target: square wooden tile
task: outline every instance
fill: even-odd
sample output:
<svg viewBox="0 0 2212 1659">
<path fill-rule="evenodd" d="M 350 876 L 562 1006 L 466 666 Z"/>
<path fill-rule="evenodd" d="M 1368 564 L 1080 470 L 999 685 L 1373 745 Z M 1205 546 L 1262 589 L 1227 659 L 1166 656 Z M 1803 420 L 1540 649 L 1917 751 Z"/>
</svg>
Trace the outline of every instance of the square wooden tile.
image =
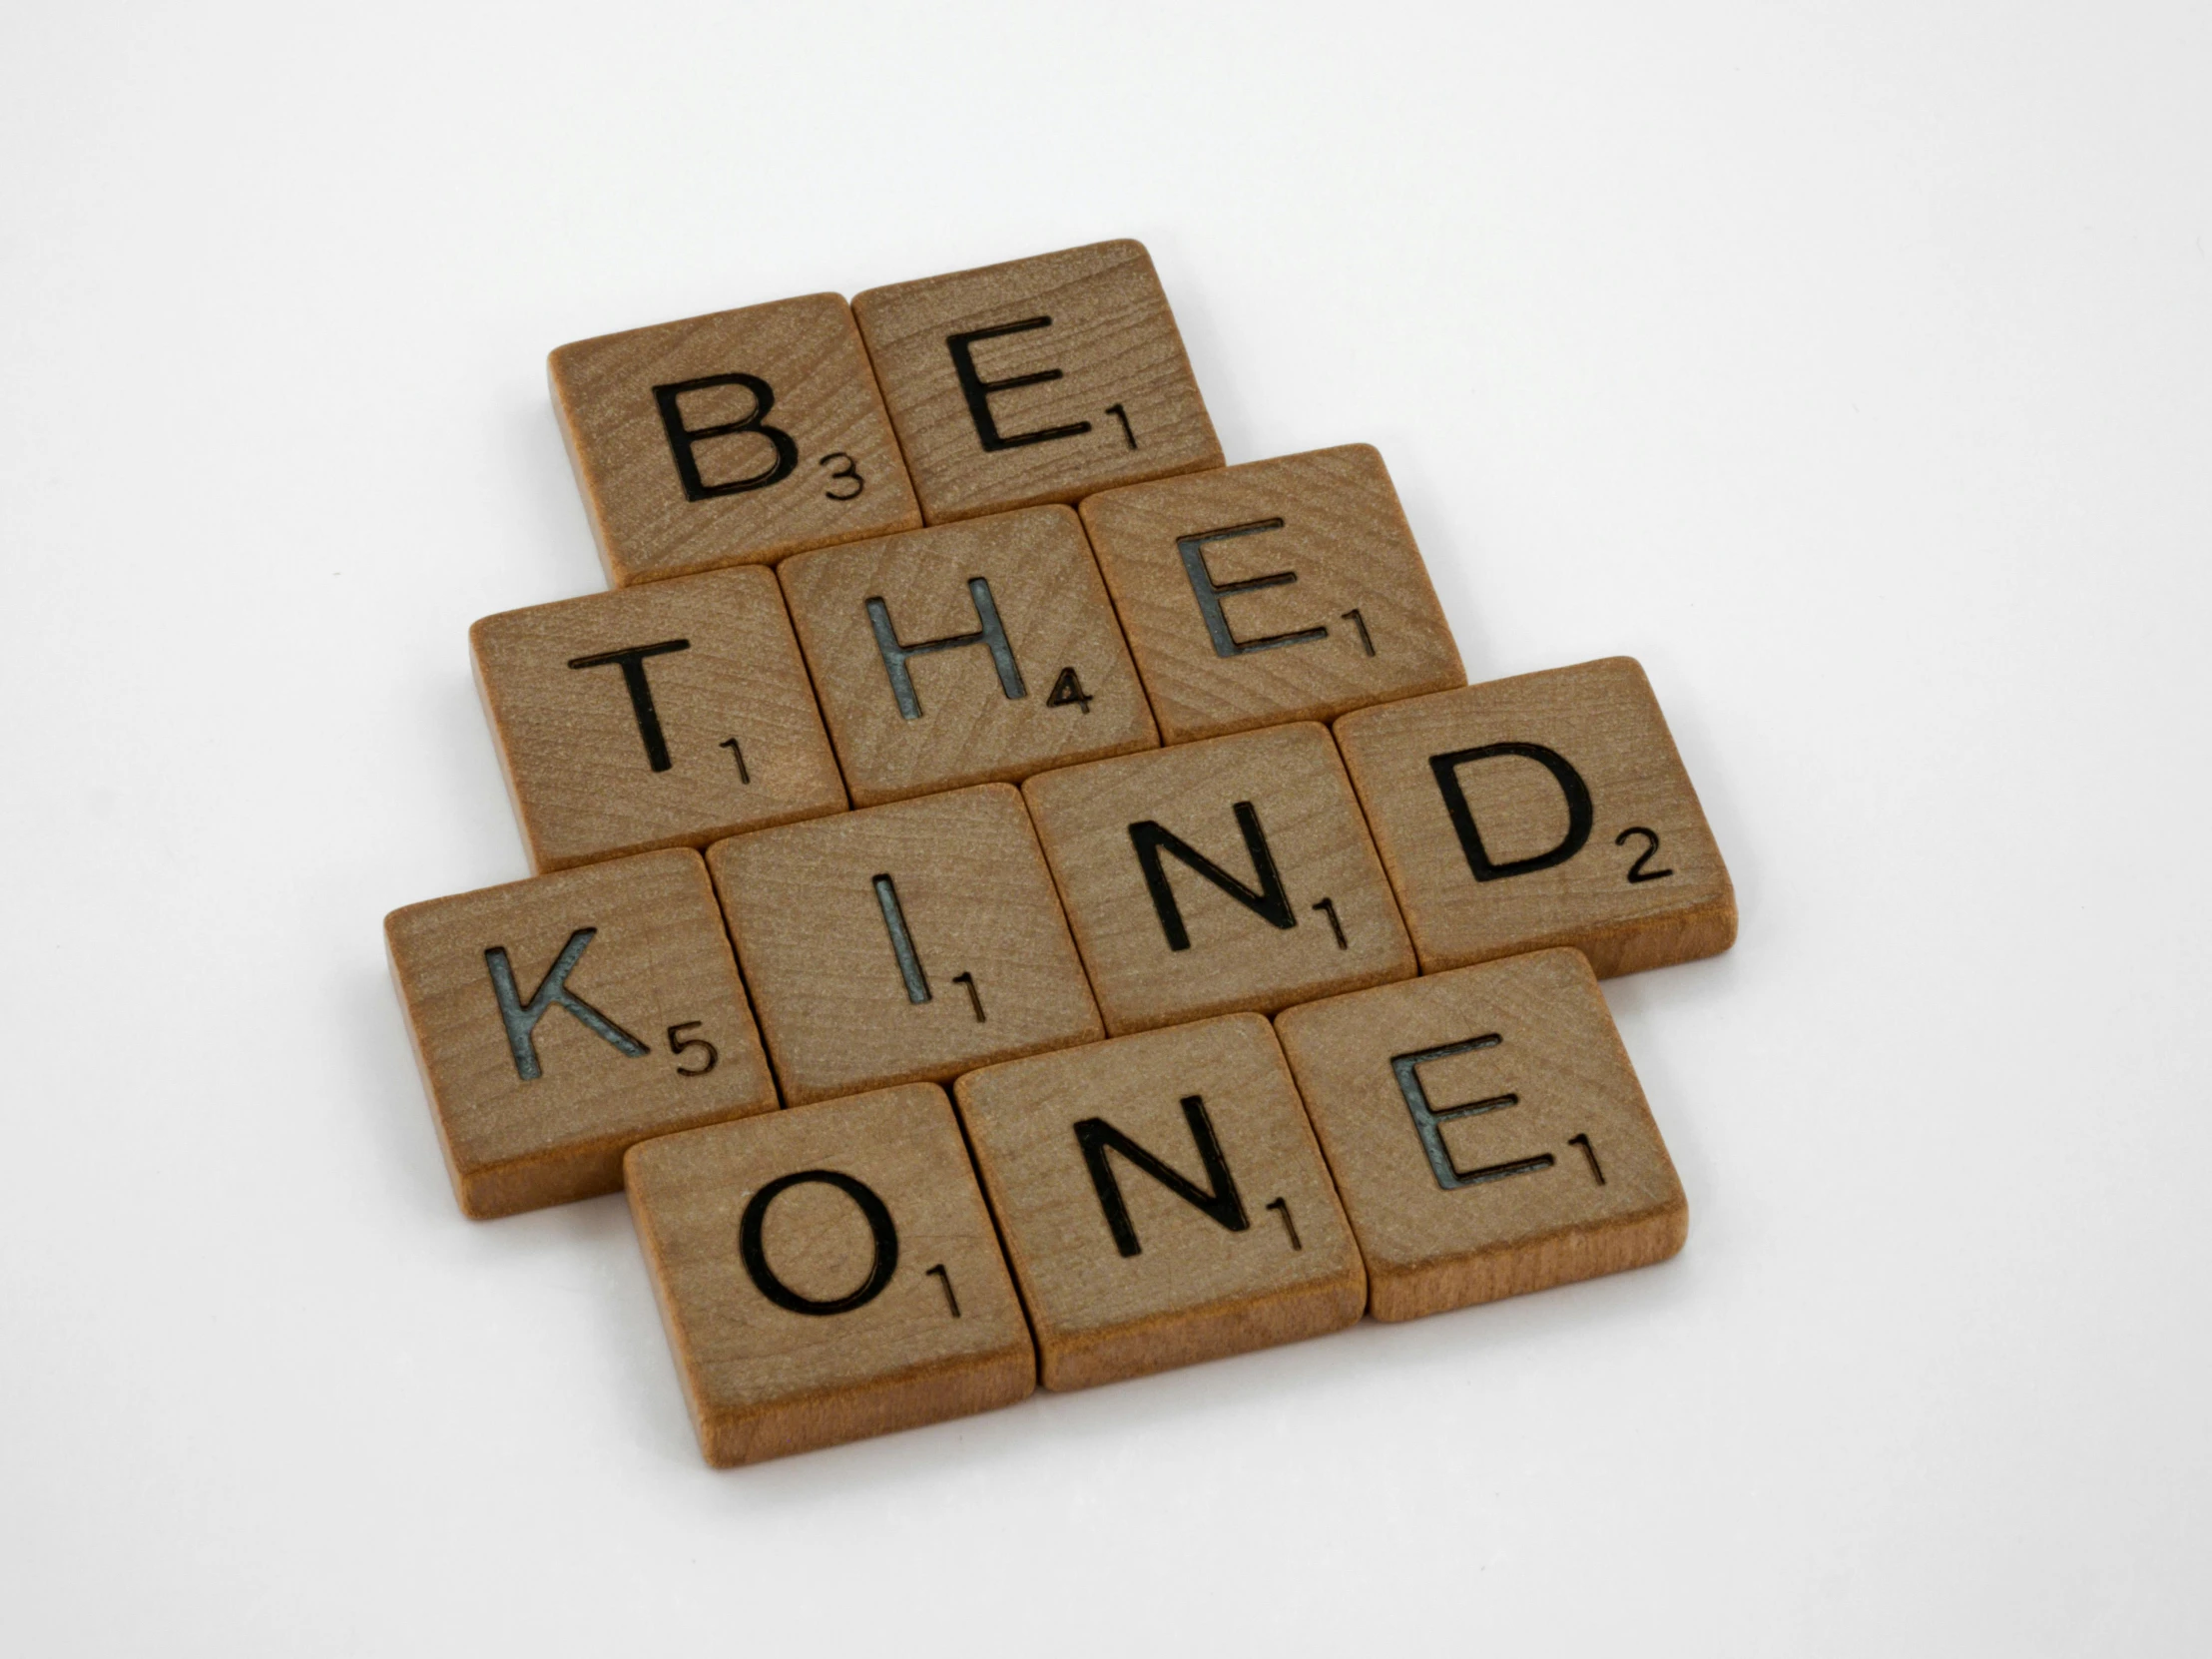
<svg viewBox="0 0 2212 1659">
<path fill-rule="evenodd" d="M 1096 1039 L 1104 1031 L 1020 796 L 1008 785 L 987 785 L 757 832 L 717 843 L 707 856 L 787 1101 L 795 1105 L 909 1081 L 945 1081 L 976 1065 Z"/>
<path fill-rule="evenodd" d="M 1731 881 L 1648 681 L 1634 659 L 1614 658 L 1489 683 L 1344 716 L 1334 729 L 1426 972 L 1558 945 L 1578 948 L 1603 977 L 1714 954 L 1735 940 L 1736 908 Z"/>
<path fill-rule="evenodd" d="M 854 802 L 867 805 L 984 782 L 1017 781 L 1043 769 L 1159 746 L 1157 733 L 1114 612 L 1074 511 L 1046 506 L 800 555 L 778 570 Z"/>
<path fill-rule="evenodd" d="M 384 920 L 390 962 L 458 1199 L 465 1213 L 482 1220 L 617 1190 L 623 1152 L 639 1139 L 776 1109 L 777 1094 L 699 853 L 675 848 L 405 906 Z"/>
<path fill-rule="evenodd" d="M 927 520 L 936 523 L 1049 502 L 1069 502 L 1108 486 L 1222 465 L 1222 454 L 1150 257 L 1139 242 L 1116 241 L 873 289 L 854 296 L 853 307 Z"/>
<path fill-rule="evenodd" d="M 840 295 L 825 292 L 576 341 L 552 351 L 548 366 L 554 403 L 609 578 L 617 587 L 730 565 L 771 562 L 797 550 L 918 526 L 919 510 L 848 307 Z"/>
<path fill-rule="evenodd" d="M 957 1081 L 958 1107 L 1035 1334 L 1043 1385 L 1064 1391 L 1342 1330 L 1359 1321 L 1367 1295 L 1361 1259 L 1274 1034 L 1258 1015 L 1235 1015 L 979 1070 Z"/>
<path fill-rule="evenodd" d="M 1677 1176 L 1591 970 L 1580 953 L 1559 948 L 1295 1007 L 1277 1016 L 1277 1027 L 1368 1267 L 1370 1310 L 1378 1320 L 1403 1320 L 1641 1266 L 1673 1256 L 1686 1236 L 1687 1207 Z"/>
<path fill-rule="evenodd" d="M 469 631 L 475 671 L 533 868 L 543 871 L 670 844 L 701 846 L 732 833 L 844 810 L 845 793 L 773 572 L 734 568 L 481 618 Z"/>
<path fill-rule="evenodd" d="M 1326 720 L 1362 706 L 1464 685 L 1461 660 L 1382 457 L 1371 445 L 1355 444 L 1111 490 L 1085 499 L 1080 510 L 1166 740 L 1175 743 L 1300 720 Z"/>
<path fill-rule="evenodd" d="M 936 1085 L 919 1083 L 658 1139 L 634 1147 L 624 1161 L 629 1200 L 703 1453 L 716 1466 L 742 1464 L 1009 1405 L 1035 1389 L 1035 1352 L 950 1105 Z"/>
<path fill-rule="evenodd" d="M 1046 773 L 1023 787 L 1108 1029 L 1117 1035 L 1234 1010 L 1273 1011 L 1294 1002 L 1407 976 L 1415 970 L 1413 953 L 1336 750 L 1325 728 L 1304 723 Z"/>
</svg>

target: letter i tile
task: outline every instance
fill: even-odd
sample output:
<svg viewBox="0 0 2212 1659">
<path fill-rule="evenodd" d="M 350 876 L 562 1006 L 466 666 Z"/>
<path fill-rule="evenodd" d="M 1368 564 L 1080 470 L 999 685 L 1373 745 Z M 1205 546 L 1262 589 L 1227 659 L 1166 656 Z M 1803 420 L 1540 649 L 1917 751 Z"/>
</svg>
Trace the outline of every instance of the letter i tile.
<svg viewBox="0 0 2212 1659">
<path fill-rule="evenodd" d="M 487 1219 L 615 1190 L 625 1149 L 642 1138 L 776 1109 L 777 1094 L 699 853 L 674 848 L 411 905 L 387 915 L 385 929 L 391 964 L 461 1209 Z"/>
<path fill-rule="evenodd" d="M 940 1087 L 919 1083 L 657 1139 L 632 1149 L 625 1164 L 629 1200 L 704 1455 L 717 1467 L 746 1463 L 1008 1405 L 1034 1391 L 1035 1362 L 1029 1335 L 949 1104 Z"/>
<path fill-rule="evenodd" d="M 1367 1291 L 1361 1260 L 1275 1035 L 1264 1017 L 1236 1015 L 985 1068 L 956 1084 L 958 1107 L 1035 1332 L 1044 1385 L 1064 1391 L 1338 1331 L 1360 1320 Z"/>
</svg>

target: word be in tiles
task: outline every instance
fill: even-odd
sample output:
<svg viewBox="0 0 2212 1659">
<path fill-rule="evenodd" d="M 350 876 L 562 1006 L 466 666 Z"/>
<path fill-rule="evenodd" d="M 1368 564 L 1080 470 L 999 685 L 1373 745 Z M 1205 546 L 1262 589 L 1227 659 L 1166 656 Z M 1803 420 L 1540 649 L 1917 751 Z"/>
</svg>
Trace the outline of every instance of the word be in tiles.
<svg viewBox="0 0 2212 1659">
<path fill-rule="evenodd" d="M 1596 978 L 1725 950 L 1737 925 L 1730 878 L 1643 670 L 1625 657 L 1471 686 L 1387 467 L 1359 442 L 1227 467 L 1151 259 L 1124 240 L 840 295 L 816 294 L 583 340 L 551 353 L 552 394 L 611 590 L 486 617 L 470 631 L 474 668 L 534 877 L 395 910 L 385 921 L 391 966 L 462 1211 L 488 1219 L 625 1188 L 703 1454 L 717 1466 L 752 1462 L 1342 1330 L 1362 1317 L 1406 1320 L 1659 1261 L 1682 1248 L 1688 1207 Z"/>
</svg>

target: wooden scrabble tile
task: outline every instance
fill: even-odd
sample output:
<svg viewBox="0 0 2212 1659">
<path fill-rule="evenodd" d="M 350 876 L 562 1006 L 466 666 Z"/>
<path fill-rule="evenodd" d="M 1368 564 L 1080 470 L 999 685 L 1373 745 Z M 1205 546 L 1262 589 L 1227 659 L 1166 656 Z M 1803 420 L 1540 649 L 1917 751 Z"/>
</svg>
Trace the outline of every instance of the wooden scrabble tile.
<svg viewBox="0 0 2212 1659">
<path fill-rule="evenodd" d="M 927 520 L 936 523 L 1048 502 L 1069 502 L 1108 486 L 1222 465 L 1222 454 L 1150 257 L 1140 243 L 1120 240 L 871 290 L 855 295 L 853 307 Z"/>
<path fill-rule="evenodd" d="M 921 518 L 849 309 L 839 294 L 821 293 L 637 329 L 560 346 L 548 360 L 553 399 L 609 578 L 617 587 L 729 565 L 772 562 L 794 551 L 916 526 Z"/>
<path fill-rule="evenodd" d="M 1305 723 L 1075 767 L 1033 777 L 1023 788 L 1109 1031 L 1117 1035 L 1234 1010 L 1272 1011 L 1294 1002 L 1411 975 L 1415 960 L 1348 780 L 1325 728 Z"/>
<path fill-rule="evenodd" d="M 528 608 L 481 619 L 469 631 L 476 674 L 534 869 L 545 871 L 654 847 L 704 844 L 742 830 L 842 811 L 845 794 L 773 572 L 736 568 Z"/>
<path fill-rule="evenodd" d="M 629 1200 L 703 1452 L 717 1467 L 742 1464 L 1012 1404 L 1034 1391 L 1035 1360 L 1029 1334 L 949 1103 L 936 1085 L 916 1084 L 661 1138 L 634 1147 L 624 1161 Z"/>
<path fill-rule="evenodd" d="M 1367 1265 L 1371 1313 L 1379 1320 L 1403 1320 L 1653 1263 L 1675 1254 L 1684 1242 L 1688 1214 L 1681 1187 L 1593 974 L 1579 952 L 1557 948 L 1304 1005 L 1277 1016 L 1277 1027 Z"/>
<path fill-rule="evenodd" d="M 1017 781 L 1045 768 L 1157 747 L 1157 733 L 1113 609 L 1073 510 L 1046 506 L 800 555 L 778 570 L 855 804 L 867 805 L 984 782 Z"/>
<path fill-rule="evenodd" d="M 1096 1039 L 1104 1032 L 1021 798 L 1009 785 L 985 785 L 747 834 L 715 844 L 707 855 L 787 1101 L 795 1105 L 902 1082 L 945 1081 L 976 1065 Z"/>
<path fill-rule="evenodd" d="M 1247 1013 L 972 1071 L 955 1085 L 960 1113 L 1034 1331 L 1044 1386 L 1064 1391 L 1342 1330 L 1359 1320 L 1367 1294 L 1361 1260 L 1274 1034 L 1265 1019 Z"/>
<path fill-rule="evenodd" d="M 1734 942 L 1737 908 L 1726 868 L 1644 673 L 1633 659 L 1615 657 L 1348 714 L 1336 723 L 1336 734 L 1426 972 L 1552 946 L 1575 946 L 1603 976 L 1711 955 Z"/>
<path fill-rule="evenodd" d="M 639 1139 L 776 1109 L 777 1094 L 699 853 L 674 848 L 406 906 L 385 917 L 387 949 L 457 1196 L 465 1213 L 480 1220 L 617 1190 L 623 1152 Z"/>
<path fill-rule="evenodd" d="M 1466 674 L 1383 462 L 1372 445 L 1356 444 L 1111 490 L 1084 500 L 1080 510 L 1166 740 L 1175 743 L 1300 720 L 1326 720 L 1364 705 L 1461 686 Z"/>
</svg>

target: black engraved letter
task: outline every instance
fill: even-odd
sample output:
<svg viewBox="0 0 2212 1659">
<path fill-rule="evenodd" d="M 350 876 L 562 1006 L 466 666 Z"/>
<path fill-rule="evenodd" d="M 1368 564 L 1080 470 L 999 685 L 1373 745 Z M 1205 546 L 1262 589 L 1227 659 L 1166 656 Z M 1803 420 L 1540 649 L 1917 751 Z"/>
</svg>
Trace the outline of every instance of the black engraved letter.
<svg viewBox="0 0 2212 1659">
<path fill-rule="evenodd" d="M 1233 1177 L 1222 1153 L 1201 1095 L 1183 1096 L 1181 1106 L 1199 1152 L 1209 1186 L 1198 1186 L 1101 1118 L 1086 1118 L 1072 1126 L 1118 1251 L 1124 1258 L 1140 1255 L 1142 1250 L 1107 1152 L 1114 1151 L 1230 1232 L 1243 1232 L 1250 1226 Z"/>
<path fill-rule="evenodd" d="M 1222 596 L 1291 584 L 1298 580 L 1296 571 L 1284 571 L 1219 585 L 1213 579 L 1203 551 L 1206 543 L 1282 529 L 1285 521 L 1277 518 L 1250 524 L 1202 532 L 1180 538 L 1177 544 L 1187 575 L 1218 658 L 1225 658 L 1327 638 L 1329 630 L 1324 626 L 1241 641 L 1234 634 L 1222 605 Z"/>
<path fill-rule="evenodd" d="M 1278 929 L 1290 929 L 1298 923 L 1252 802 L 1237 802 L 1232 808 L 1261 885 L 1256 892 L 1155 822 L 1146 820 L 1127 827 L 1158 918 L 1172 952 L 1190 949 L 1190 938 L 1160 856 L 1164 850 Z"/>
<path fill-rule="evenodd" d="M 1389 1063 L 1439 1188 L 1449 1191 L 1551 1168 L 1554 1156 L 1545 1154 L 1465 1171 L 1459 1170 L 1442 1138 L 1440 1124 L 1517 1105 L 1518 1094 L 1505 1093 L 1437 1111 L 1429 1103 L 1418 1070 L 1422 1064 L 1454 1055 L 1500 1046 L 1501 1035 L 1494 1033 L 1392 1057 Z"/>
<path fill-rule="evenodd" d="M 775 403 L 775 393 L 767 381 L 746 373 L 728 373 L 657 386 L 653 390 L 688 501 L 695 502 L 771 486 L 790 475 L 799 459 L 796 441 L 786 432 L 765 422 Z M 775 456 L 762 471 L 731 481 L 709 484 L 703 480 L 694 449 L 697 441 L 751 432 L 769 440 Z M 698 428 L 687 428 L 679 402 L 684 394 L 725 385 L 743 386 L 756 400 L 752 412 L 742 420 Z"/>
<path fill-rule="evenodd" d="M 689 650 L 690 641 L 679 639 L 572 659 L 568 665 L 572 671 L 612 665 L 619 665 L 652 771 L 667 772 L 672 766 L 644 662 L 649 657 Z"/>
<path fill-rule="evenodd" d="M 1564 862 L 1582 849 L 1591 832 L 1594 815 L 1590 793 L 1576 769 L 1554 750 L 1535 744 L 1505 742 L 1434 756 L 1428 761 L 1469 868 L 1478 883 L 1545 869 Z M 1500 863 L 1492 861 L 1485 851 L 1457 772 L 1461 766 L 1507 755 L 1529 759 L 1543 765 L 1560 788 L 1568 810 L 1568 830 L 1555 847 L 1535 855 Z"/>
<path fill-rule="evenodd" d="M 1041 315 L 1016 322 L 950 335 L 945 340 L 982 449 L 992 452 L 1084 434 L 1093 429 L 1088 421 L 1008 435 L 1000 433 L 988 401 L 992 393 L 1061 379 L 1063 371 L 1057 367 L 997 380 L 982 380 L 973 360 L 972 347 L 976 341 L 1050 327 L 1052 318 Z"/>
<path fill-rule="evenodd" d="M 980 624 L 978 631 L 909 645 L 900 643 L 884 599 L 869 597 L 863 602 L 901 719 L 912 721 L 924 715 L 907 664 L 912 657 L 982 644 L 989 652 L 1005 699 L 1024 699 L 1027 691 L 986 579 L 975 576 L 966 585 Z"/>
<path fill-rule="evenodd" d="M 817 1169 L 787 1174 L 768 1183 L 755 1194 L 742 1215 L 740 1231 L 741 1258 L 753 1283 L 772 1303 L 795 1314 L 829 1316 L 856 1310 L 874 1299 L 886 1287 L 896 1270 L 899 1240 L 891 1216 L 879 1196 L 863 1182 L 839 1172 Z M 852 1199 L 868 1225 L 874 1249 L 869 1273 L 856 1290 L 841 1298 L 818 1301 L 799 1294 L 782 1281 L 768 1262 L 764 1242 L 765 1223 L 770 1204 L 788 1188 L 813 1182 L 834 1187 Z"/>
<path fill-rule="evenodd" d="M 590 1030 L 630 1058 L 649 1053 L 645 1045 L 567 987 L 566 981 L 597 932 L 595 928 L 575 929 L 527 1003 L 520 999 L 507 950 L 502 946 L 490 947 L 483 952 L 517 1074 L 523 1081 L 536 1080 L 543 1072 L 534 1045 L 534 1029 L 545 1013 L 555 1005 L 562 1006 Z"/>
</svg>

